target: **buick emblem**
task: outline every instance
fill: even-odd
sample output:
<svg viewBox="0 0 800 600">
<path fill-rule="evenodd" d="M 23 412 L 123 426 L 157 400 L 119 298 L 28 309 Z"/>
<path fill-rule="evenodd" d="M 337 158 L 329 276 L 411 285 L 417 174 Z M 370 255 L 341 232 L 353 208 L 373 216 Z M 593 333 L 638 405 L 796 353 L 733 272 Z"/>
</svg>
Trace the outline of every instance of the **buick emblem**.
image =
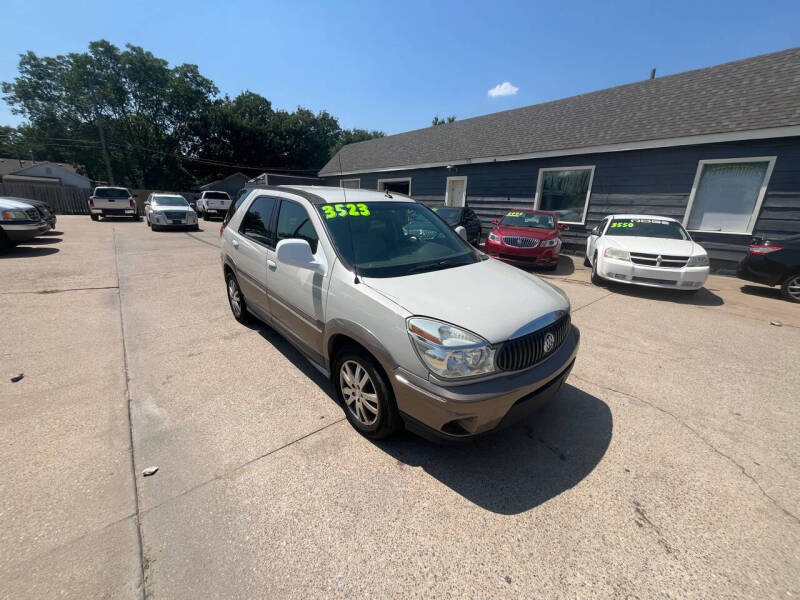
<svg viewBox="0 0 800 600">
<path fill-rule="evenodd" d="M 661 266 L 663 260 L 661 255 L 658 255 L 656 259 L 656 266 Z"/>
<path fill-rule="evenodd" d="M 543 349 L 545 354 L 551 352 L 555 344 L 555 337 L 552 333 L 548 333 L 544 339 L 544 345 Z"/>
</svg>

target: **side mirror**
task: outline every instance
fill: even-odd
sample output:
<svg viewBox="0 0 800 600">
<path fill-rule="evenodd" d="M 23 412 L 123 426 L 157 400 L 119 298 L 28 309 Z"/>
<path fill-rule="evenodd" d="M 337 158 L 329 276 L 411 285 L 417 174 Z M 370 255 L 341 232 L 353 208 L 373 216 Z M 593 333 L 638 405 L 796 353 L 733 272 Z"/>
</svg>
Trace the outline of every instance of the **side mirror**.
<svg viewBox="0 0 800 600">
<path fill-rule="evenodd" d="M 492 219 L 491 222 L 494 225 L 499 225 L 499 223 L 498 219 Z"/>
<path fill-rule="evenodd" d="M 591 235 L 599 236 L 600 234 L 600 230 L 599 226 L 597 226 L 590 231 Z"/>
<path fill-rule="evenodd" d="M 467 233 L 466 229 L 462 226 L 460 225 L 456 227 L 455 227 L 454 231 L 465 241 L 467 241 Z"/>
<path fill-rule="evenodd" d="M 312 253 L 308 241 L 301 239 L 285 239 L 278 242 L 276 249 L 276 257 L 278 262 L 289 265 L 313 271 L 321 275 L 325 275 L 327 271 L 327 266 L 323 257 L 319 262 Z"/>
<path fill-rule="evenodd" d="M 559 224 L 559 229 L 562 230 L 569 230 L 569 225 L 564 223 L 560 223 L 562 224 Z"/>
<path fill-rule="evenodd" d="M 151 203 L 149 202 L 145 202 L 144 205 L 145 209 L 146 208 L 151 206 Z"/>
</svg>

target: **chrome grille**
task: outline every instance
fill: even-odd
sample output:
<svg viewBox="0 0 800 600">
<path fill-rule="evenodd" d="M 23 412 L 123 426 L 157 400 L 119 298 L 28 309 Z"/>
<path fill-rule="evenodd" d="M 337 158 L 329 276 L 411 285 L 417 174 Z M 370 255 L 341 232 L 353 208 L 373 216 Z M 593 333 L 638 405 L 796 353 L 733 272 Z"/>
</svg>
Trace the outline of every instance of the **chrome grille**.
<svg viewBox="0 0 800 600">
<path fill-rule="evenodd" d="M 506 245 L 515 247 L 532 248 L 539 246 L 539 240 L 535 238 L 516 236 L 503 236 L 503 241 Z"/>
<path fill-rule="evenodd" d="M 498 369 L 505 371 L 513 371 L 525 369 L 539 363 L 557 350 L 566 338 L 570 330 L 571 322 L 570 316 L 568 313 L 552 324 L 530 334 L 504 342 L 499 349 L 496 355 L 495 363 Z M 552 333 L 556 341 L 548 353 L 544 351 L 545 339 L 548 333 Z"/>
<path fill-rule="evenodd" d="M 167 219 L 172 220 L 184 220 L 186 213 L 182 211 L 165 211 L 165 215 Z"/>
<path fill-rule="evenodd" d="M 638 253 L 631 252 L 631 261 L 636 264 L 658 267 L 680 268 L 685 266 L 689 258 L 685 256 L 678 256 Z"/>
</svg>

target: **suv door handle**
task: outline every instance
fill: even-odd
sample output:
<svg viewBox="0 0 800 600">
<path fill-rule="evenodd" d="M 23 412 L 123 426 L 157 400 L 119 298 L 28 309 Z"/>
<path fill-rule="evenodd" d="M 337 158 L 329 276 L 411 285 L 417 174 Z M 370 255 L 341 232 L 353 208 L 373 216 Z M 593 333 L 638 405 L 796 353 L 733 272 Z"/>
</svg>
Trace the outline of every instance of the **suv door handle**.
<svg viewBox="0 0 800 600">
<path fill-rule="evenodd" d="M 277 265 L 277 263 L 271 259 L 268 259 L 267 262 L 268 267 L 272 269 L 276 269 Z"/>
<path fill-rule="evenodd" d="M 236 239 L 232 240 L 232 244 L 234 248 L 238 248 L 239 247 L 239 243 Z"/>
</svg>

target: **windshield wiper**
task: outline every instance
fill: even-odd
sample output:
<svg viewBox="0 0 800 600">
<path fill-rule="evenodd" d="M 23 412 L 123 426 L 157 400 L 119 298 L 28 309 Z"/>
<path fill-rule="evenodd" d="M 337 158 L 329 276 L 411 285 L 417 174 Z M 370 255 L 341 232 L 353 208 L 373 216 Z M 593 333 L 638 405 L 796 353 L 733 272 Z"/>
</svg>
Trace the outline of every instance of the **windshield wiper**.
<svg viewBox="0 0 800 600">
<path fill-rule="evenodd" d="M 431 264 L 418 265 L 410 269 L 407 274 L 438 270 L 451 267 L 469 264 L 464 262 L 460 259 L 449 258 L 447 259 L 443 259 L 435 263 Z"/>
</svg>

